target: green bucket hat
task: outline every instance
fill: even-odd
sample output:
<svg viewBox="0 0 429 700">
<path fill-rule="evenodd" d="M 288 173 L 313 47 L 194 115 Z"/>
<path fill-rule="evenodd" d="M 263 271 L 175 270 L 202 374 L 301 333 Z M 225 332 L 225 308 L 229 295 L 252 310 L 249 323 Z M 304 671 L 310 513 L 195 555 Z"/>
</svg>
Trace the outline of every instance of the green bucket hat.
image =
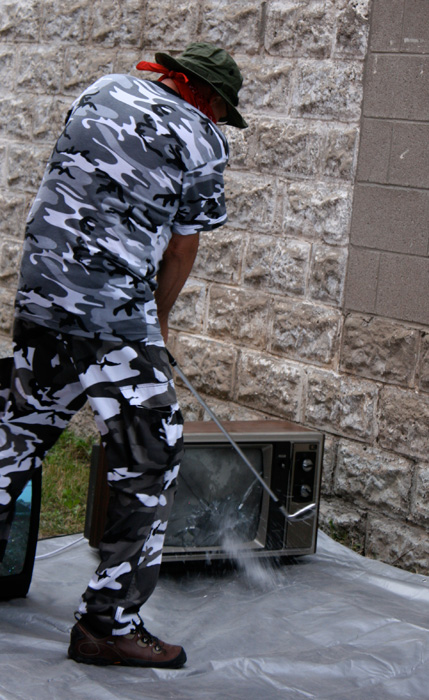
<svg viewBox="0 0 429 700">
<path fill-rule="evenodd" d="M 208 43 L 195 42 L 188 45 L 183 53 L 176 58 L 162 52 L 155 53 L 155 60 L 169 70 L 185 73 L 189 77 L 195 77 L 203 80 L 211 86 L 227 103 L 228 110 L 226 124 L 240 128 L 246 128 L 248 125 L 236 108 L 238 104 L 238 93 L 242 85 L 243 79 L 237 64 L 225 50 Z"/>
</svg>

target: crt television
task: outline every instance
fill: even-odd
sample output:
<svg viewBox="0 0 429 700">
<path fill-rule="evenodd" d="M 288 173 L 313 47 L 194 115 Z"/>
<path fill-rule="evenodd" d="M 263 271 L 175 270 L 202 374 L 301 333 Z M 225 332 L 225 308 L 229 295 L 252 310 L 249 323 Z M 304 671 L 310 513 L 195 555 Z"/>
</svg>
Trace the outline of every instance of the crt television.
<svg viewBox="0 0 429 700">
<path fill-rule="evenodd" d="M 18 597 L 24 597 L 28 591 L 32 576 L 35 552 L 37 543 L 41 492 L 41 470 L 39 469 L 33 475 L 15 504 L 15 510 L 10 532 L 3 559 L 0 563 L 0 601 Z M 13 364 L 13 357 L 0 358 L 0 412 L 4 411 L 7 403 L 12 376 Z"/>
<path fill-rule="evenodd" d="M 39 468 L 27 484 L 15 505 L 15 511 L 7 544 L 3 559 L 0 563 L 0 600 L 7 600 L 12 598 L 25 597 L 29 589 L 32 577 L 38 534 L 41 493 L 41 472 Z"/>
<path fill-rule="evenodd" d="M 184 431 L 185 453 L 179 474 L 177 494 L 168 525 L 163 556 L 163 562 L 188 561 L 209 561 L 230 558 L 231 549 L 257 556 L 284 558 L 291 556 L 315 553 L 316 547 L 319 501 L 324 439 L 323 433 L 286 421 L 278 420 L 227 421 L 222 424 L 254 468 L 278 499 L 277 504 L 214 422 L 185 422 Z M 103 533 L 108 499 L 105 456 L 101 447 L 95 446 L 93 454 L 89 486 L 85 534 L 92 546 L 97 546 Z M 312 505 L 306 518 L 287 521 L 277 506 L 285 505 L 288 514 L 292 515 Z"/>
</svg>

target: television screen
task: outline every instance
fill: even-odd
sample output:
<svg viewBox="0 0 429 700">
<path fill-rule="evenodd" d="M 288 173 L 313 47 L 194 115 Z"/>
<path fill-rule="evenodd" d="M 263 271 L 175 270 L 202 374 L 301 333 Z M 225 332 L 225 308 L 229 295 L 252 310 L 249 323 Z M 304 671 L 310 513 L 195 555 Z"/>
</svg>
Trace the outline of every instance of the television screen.
<svg viewBox="0 0 429 700">
<path fill-rule="evenodd" d="M 225 426 L 234 438 L 236 444 L 252 467 L 243 460 L 231 443 L 212 421 L 185 422 L 184 431 L 185 454 L 179 472 L 177 493 L 167 528 L 163 558 L 163 562 L 208 561 L 227 558 L 238 548 L 250 556 L 284 557 L 312 553 L 316 550 L 318 508 L 324 439 L 322 433 L 283 420 L 259 420 L 255 421 L 226 421 Z M 109 495 L 107 480 L 107 462 L 103 448 L 97 445 L 93 451 L 91 466 L 85 534 L 91 546 L 97 547 L 103 534 Z M 284 505 L 291 515 L 308 508 L 307 518 L 288 522 L 277 504 Z M 269 487 L 267 492 L 260 479 Z M 274 503 L 271 494 L 276 494 Z"/>
<path fill-rule="evenodd" d="M 14 519 L 12 523 L 10 535 L 3 560 L 0 564 L 0 575 L 9 575 L 22 573 L 24 567 L 27 549 L 27 545 L 30 528 L 31 515 L 32 483 L 29 482 L 16 503 L 16 507 Z"/>
<path fill-rule="evenodd" d="M 0 599 L 6 599 L 25 596 L 30 585 L 33 570 L 34 558 L 37 542 L 41 494 L 41 474 L 40 469 L 28 483 L 15 504 L 15 512 L 7 545 L 3 560 L 0 564 Z"/>
<path fill-rule="evenodd" d="M 253 542 L 257 539 L 260 528 L 261 507 L 264 491 L 259 481 L 230 445 L 213 444 L 209 450 L 206 445 L 187 445 L 181 466 L 175 503 L 169 522 L 166 538 L 166 547 L 193 548 L 222 547 L 226 537 L 232 537 L 245 543 Z M 261 477 L 268 476 L 270 445 L 241 445 L 241 449 L 249 461 Z"/>
</svg>

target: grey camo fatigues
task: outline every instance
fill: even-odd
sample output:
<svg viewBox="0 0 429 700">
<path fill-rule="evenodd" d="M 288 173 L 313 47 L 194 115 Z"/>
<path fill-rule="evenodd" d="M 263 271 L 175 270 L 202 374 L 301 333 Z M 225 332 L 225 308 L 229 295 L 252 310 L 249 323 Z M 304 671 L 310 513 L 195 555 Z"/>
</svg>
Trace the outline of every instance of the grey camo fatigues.
<svg viewBox="0 0 429 700">
<path fill-rule="evenodd" d="M 185 235 L 215 228 L 226 221 L 223 174 L 227 159 L 227 144 L 224 136 L 209 119 L 165 86 L 128 76 L 114 75 L 99 80 L 75 102 L 63 133 L 56 144 L 28 219 L 16 309 L 21 317 L 50 328 L 88 337 L 162 341 L 153 297 L 158 267 L 172 233 Z"/>
<path fill-rule="evenodd" d="M 222 174 L 228 158 L 226 138 L 208 118 L 163 85 L 117 74 L 100 79 L 76 100 L 48 164 L 40 189 L 29 214 L 17 300 L 14 336 L 14 369 L 0 422 L 0 539 L 6 537 L 15 501 L 27 481 L 74 414 L 89 399 L 105 446 L 111 491 L 107 526 L 100 547 L 101 563 L 83 595 L 79 609 L 103 632 L 127 633 L 138 610 L 152 592 L 158 576 L 165 530 L 173 501 L 182 448 L 182 419 L 158 322 L 154 297 L 157 270 L 172 233 L 185 235 L 215 228 L 226 220 Z"/>
<path fill-rule="evenodd" d="M 18 322 L 15 331 L 15 368 L 0 430 L 3 445 L 0 460 L 1 486 L 0 523 L 10 518 L 11 506 L 35 468 L 39 467 L 47 450 L 52 446 L 73 415 L 89 398 L 105 449 L 109 470 L 108 478 L 111 489 L 107 528 L 100 546 L 101 562 L 83 597 L 79 612 L 96 615 L 98 628 L 106 616 L 106 632 L 113 617 L 117 630 L 127 631 L 131 613 L 136 613 L 152 592 L 157 580 L 166 525 L 173 500 L 182 449 L 182 418 L 175 396 L 168 359 L 164 349 L 144 343 L 92 340 L 50 331 L 27 322 Z"/>
</svg>

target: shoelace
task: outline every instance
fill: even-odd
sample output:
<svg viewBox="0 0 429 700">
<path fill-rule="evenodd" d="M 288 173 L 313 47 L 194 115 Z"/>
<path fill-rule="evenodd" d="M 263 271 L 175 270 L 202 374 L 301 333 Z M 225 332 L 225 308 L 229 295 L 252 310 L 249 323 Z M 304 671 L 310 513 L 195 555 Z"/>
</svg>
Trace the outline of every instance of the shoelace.
<svg viewBox="0 0 429 700">
<path fill-rule="evenodd" d="M 135 623 L 135 628 L 132 630 L 139 635 L 143 642 L 149 646 L 153 646 L 157 651 L 161 651 L 162 648 L 159 639 L 148 632 L 144 626 L 143 619 L 138 615 L 139 619 L 139 623 Z"/>
</svg>

